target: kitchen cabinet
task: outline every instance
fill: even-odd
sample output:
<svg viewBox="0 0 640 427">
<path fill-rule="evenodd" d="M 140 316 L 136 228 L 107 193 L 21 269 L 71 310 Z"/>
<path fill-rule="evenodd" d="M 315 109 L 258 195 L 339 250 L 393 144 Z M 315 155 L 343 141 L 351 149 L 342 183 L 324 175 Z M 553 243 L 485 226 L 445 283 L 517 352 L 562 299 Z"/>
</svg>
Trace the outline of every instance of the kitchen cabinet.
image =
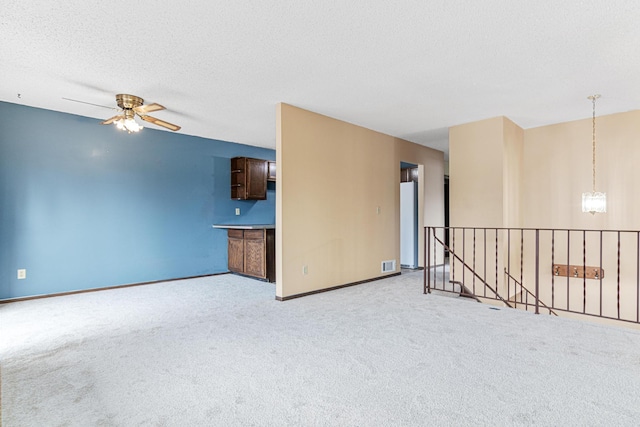
<svg viewBox="0 0 640 427">
<path fill-rule="evenodd" d="M 242 230 L 230 230 L 228 232 L 228 269 L 233 272 L 244 273 L 244 236 Z"/>
<path fill-rule="evenodd" d="M 268 181 L 276 181 L 276 162 L 272 161 L 268 161 L 268 175 L 267 177 Z"/>
<path fill-rule="evenodd" d="M 265 200 L 267 197 L 267 186 L 268 164 L 266 160 L 243 157 L 236 157 L 231 159 L 231 199 L 236 200 Z"/>
<path fill-rule="evenodd" d="M 275 229 L 259 228 L 261 229 L 228 229 L 228 267 L 231 272 L 242 274 L 275 283 Z"/>
</svg>

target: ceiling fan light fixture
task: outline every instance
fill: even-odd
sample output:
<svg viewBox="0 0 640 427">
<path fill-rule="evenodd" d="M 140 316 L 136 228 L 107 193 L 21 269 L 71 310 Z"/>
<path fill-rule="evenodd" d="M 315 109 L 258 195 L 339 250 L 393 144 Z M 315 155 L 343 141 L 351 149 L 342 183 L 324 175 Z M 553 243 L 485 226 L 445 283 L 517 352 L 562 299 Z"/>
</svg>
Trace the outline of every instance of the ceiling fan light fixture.
<svg viewBox="0 0 640 427">
<path fill-rule="evenodd" d="M 140 125 L 132 118 L 122 118 L 113 122 L 119 130 L 123 130 L 129 133 L 138 132 L 144 128 L 144 127 Z"/>
<path fill-rule="evenodd" d="M 127 131 L 129 133 L 133 133 L 138 132 L 144 128 L 135 121 L 135 114 L 129 105 L 120 105 L 124 110 L 124 116 L 120 116 L 114 123 L 119 130 Z"/>
</svg>

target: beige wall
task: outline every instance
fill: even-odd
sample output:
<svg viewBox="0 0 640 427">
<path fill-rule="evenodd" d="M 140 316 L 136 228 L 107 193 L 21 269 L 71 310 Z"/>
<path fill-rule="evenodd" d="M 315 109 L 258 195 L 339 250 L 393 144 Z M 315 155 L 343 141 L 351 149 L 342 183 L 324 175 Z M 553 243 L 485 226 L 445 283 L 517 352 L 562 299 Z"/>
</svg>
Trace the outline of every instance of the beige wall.
<svg viewBox="0 0 640 427">
<path fill-rule="evenodd" d="M 581 213 L 581 193 L 592 189 L 592 121 L 587 119 L 523 130 L 504 117 L 500 117 L 452 127 L 450 131 L 450 164 L 451 226 L 510 226 L 593 229 L 640 229 L 640 205 L 633 196 L 640 179 L 640 144 L 636 143 L 640 134 L 640 110 L 597 117 L 597 190 L 607 192 L 607 213 L 603 215 L 590 215 Z"/>
<path fill-rule="evenodd" d="M 490 119 L 453 127 L 449 130 L 449 180 L 450 202 L 450 225 L 456 227 L 472 226 L 493 227 L 503 227 L 503 185 L 504 121 L 502 117 Z"/>
<path fill-rule="evenodd" d="M 640 203 L 635 196 L 640 179 L 640 146 L 637 142 L 640 134 L 640 110 L 597 117 L 597 191 L 607 192 L 607 213 L 593 215 L 581 213 L 581 193 L 592 190 L 592 118 L 523 130 L 505 118 L 496 118 L 454 127 L 450 131 L 451 226 L 512 227 L 605 230 L 640 230 Z M 587 234 L 587 248 L 583 251 L 583 234 L 572 234 L 570 239 L 571 255 L 567 260 L 567 234 L 558 233 L 554 236 L 555 252 L 551 253 L 551 233 L 540 232 L 540 280 L 543 299 L 548 303 L 551 298 L 551 262 L 582 265 L 586 254 L 586 265 L 598 266 L 600 262 L 598 234 Z M 620 285 L 620 304 L 623 317 L 634 317 L 638 293 L 636 281 L 637 236 L 623 234 L 621 238 Z M 569 290 L 570 309 L 581 311 L 586 294 L 586 311 L 599 310 L 600 281 L 570 278 L 568 290 L 566 278 L 554 281 L 554 297 L 556 304 L 564 304 Z M 618 291 L 617 274 L 617 236 L 605 234 L 603 240 L 603 264 L 606 273 L 603 282 L 604 314 L 616 317 Z M 534 281 L 533 257 L 526 257 L 533 252 L 534 232 L 525 235 L 524 279 L 530 290 Z M 516 278 L 521 274 L 516 267 Z"/>
<path fill-rule="evenodd" d="M 581 193 L 592 190 L 592 120 L 588 119 L 529 129 L 525 131 L 523 186 L 525 197 L 522 204 L 524 225 L 528 227 L 582 228 L 591 229 L 640 229 L 640 204 L 635 196 L 640 180 L 640 143 L 640 110 L 629 112 L 597 117 L 597 180 L 596 189 L 607 193 L 607 213 L 603 215 L 582 214 L 581 209 Z"/>
<path fill-rule="evenodd" d="M 503 227 L 521 227 L 523 222 L 521 206 L 522 186 L 522 177 L 524 149 L 524 130 L 508 119 L 504 118 L 503 121 L 504 149 L 503 156 Z"/>
<path fill-rule="evenodd" d="M 522 129 L 504 116 L 452 127 L 449 133 L 450 161 L 449 167 L 450 185 L 450 222 L 452 226 L 462 227 L 467 226 L 498 227 L 519 227 L 522 221 L 520 206 L 522 187 L 523 148 L 524 134 Z"/>
<path fill-rule="evenodd" d="M 280 298 L 374 278 L 381 276 L 381 261 L 396 260 L 399 272 L 399 200 L 400 160 L 421 165 L 419 190 L 421 202 L 419 223 L 443 225 L 443 184 L 444 168 L 443 153 L 438 151 L 318 114 L 285 104 L 278 104 L 277 109 L 277 161 L 276 242 L 277 276 L 276 295 Z M 307 265 L 307 274 L 302 273 Z"/>
<path fill-rule="evenodd" d="M 505 117 L 498 117 L 457 126 L 450 128 L 450 226 L 455 227 L 489 227 L 496 228 L 521 226 L 522 218 L 520 209 L 522 186 L 523 145 L 524 134 L 521 128 Z M 451 235 L 451 245 L 462 260 L 455 260 L 451 264 L 451 279 L 469 284 L 467 278 L 472 277 L 472 268 L 491 284 L 493 288 L 506 295 L 502 273 L 506 264 L 519 265 L 519 251 L 512 251 L 510 258 L 504 249 L 507 245 L 507 234 L 491 231 L 486 234 L 487 250 L 484 250 L 485 233 L 471 230 L 461 230 Z M 463 268 L 462 262 L 466 263 L 469 268 Z M 495 255 L 497 244 L 499 255 Z"/>
</svg>

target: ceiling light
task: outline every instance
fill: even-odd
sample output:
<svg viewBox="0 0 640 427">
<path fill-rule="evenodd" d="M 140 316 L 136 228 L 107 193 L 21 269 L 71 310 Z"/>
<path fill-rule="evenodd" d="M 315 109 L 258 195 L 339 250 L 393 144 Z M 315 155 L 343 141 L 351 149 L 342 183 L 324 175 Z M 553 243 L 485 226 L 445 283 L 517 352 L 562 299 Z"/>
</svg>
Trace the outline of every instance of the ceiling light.
<svg viewBox="0 0 640 427">
<path fill-rule="evenodd" d="M 120 119 L 115 121 L 114 122 L 114 123 L 119 130 L 126 130 L 128 133 L 137 132 L 144 128 L 141 126 L 133 119 Z"/>
<path fill-rule="evenodd" d="M 134 118 L 135 114 L 132 109 L 124 109 L 124 117 L 120 117 L 119 119 L 113 121 L 114 125 L 120 130 L 128 131 L 126 132 L 130 133 L 135 132 L 139 132 L 143 127 L 136 122 Z"/>
<path fill-rule="evenodd" d="M 592 102 L 593 110 L 592 121 L 592 188 L 592 192 L 586 192 L 582 194 L 582 212 L 587 212 L 592 214 L 599 213 L 606 213 L 606 193 L 598 192 L 596 190 L 596 131 L 595 108 L 595 104 L 600 95 L 593 95 L 588 97 Z"/>
</svg>

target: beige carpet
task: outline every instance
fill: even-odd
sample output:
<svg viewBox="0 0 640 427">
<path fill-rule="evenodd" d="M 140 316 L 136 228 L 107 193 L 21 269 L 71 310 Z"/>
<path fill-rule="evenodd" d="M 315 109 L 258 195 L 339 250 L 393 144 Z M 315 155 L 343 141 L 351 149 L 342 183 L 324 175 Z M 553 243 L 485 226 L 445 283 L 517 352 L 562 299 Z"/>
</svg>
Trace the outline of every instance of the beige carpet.
<svg viewBox="0 0 640 427">
<path fill-rule="evenodd" d="M 598 425 L 637 426 L 640 419 L 640 332 L 632 330 L 491 307 L 466 300 L 422 294 L 422 277 L 419 272 L 285 302 L 274 301 L 274 285 L 230 275 L 173 282 L 0 305 L 0 352 L 2 371 L 2 420 L 5 426 L 337 426 L 490 425 Z"/>
</svg>

